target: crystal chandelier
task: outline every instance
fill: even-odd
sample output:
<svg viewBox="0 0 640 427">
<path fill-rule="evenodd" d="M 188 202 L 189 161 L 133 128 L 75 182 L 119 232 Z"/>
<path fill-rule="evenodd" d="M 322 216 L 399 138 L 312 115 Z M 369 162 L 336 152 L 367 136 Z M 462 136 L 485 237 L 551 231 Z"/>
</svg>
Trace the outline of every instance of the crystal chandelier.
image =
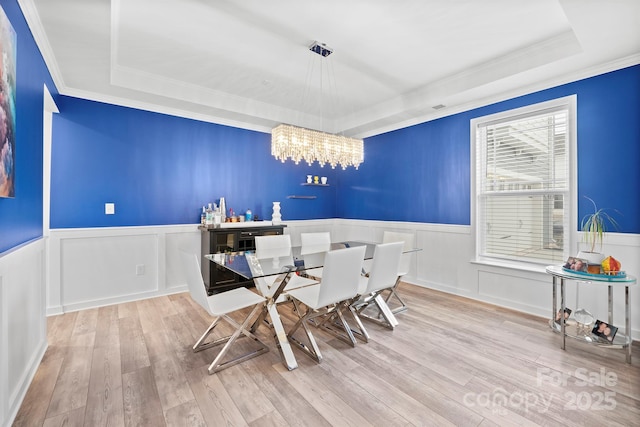
<svg viewBox="0 0 640 427">
<path fill-rule="evenodd" d="M 357 169 L 364 159 L 364 147 L 363 140 L 309 129 L 286 124 L 282 124 L 272 129 L 271 154 L 284 163 L 286 159 L 292 159 L 297 165 L 302 159 L 310 165 L 316 161 L 322 166 L 329 164 L 333 169 L 339 164 L 344 170 L 349 166 L 353 166 Z M 324 44 L 314 42 L 309 49 L 323 57 L 330 55 L 333 51 Z"/>
<path fill-rule="evenodd" d="M 333 169 L 339 164 L 344 170 L 348 166 L 353 166 L 357 169 L 364 159 L 363 148 L 363 140 L 318 131 L 285 124 L 281 124 L 272 130 L 271 155 L 284 162 L 288 157 L 297 164 L 304 159 L 310 166 L 315 160 L 322 166 L 329 164 Z"/>
</svg>

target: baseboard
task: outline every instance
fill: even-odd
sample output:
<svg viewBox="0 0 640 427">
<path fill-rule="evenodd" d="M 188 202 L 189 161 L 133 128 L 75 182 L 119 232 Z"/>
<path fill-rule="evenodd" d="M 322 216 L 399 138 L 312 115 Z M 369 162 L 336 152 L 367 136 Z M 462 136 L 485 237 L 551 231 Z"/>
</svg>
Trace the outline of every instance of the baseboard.
<svg viewBox="0 0 640 427">
<path fill-rule="evenodd" d="M 58 308 L 60 309 L 47 309 L 47 316 L 50 316 L 49 311 L 53 311 L 52 315 L 102 307 L 117 304 L 164 296 L 176 294 L 189 291 L 187 285 L 176 287 L 164 292 L 149 292 L 126 295 L 115 297 L 70 304 Z"/>
</svg>

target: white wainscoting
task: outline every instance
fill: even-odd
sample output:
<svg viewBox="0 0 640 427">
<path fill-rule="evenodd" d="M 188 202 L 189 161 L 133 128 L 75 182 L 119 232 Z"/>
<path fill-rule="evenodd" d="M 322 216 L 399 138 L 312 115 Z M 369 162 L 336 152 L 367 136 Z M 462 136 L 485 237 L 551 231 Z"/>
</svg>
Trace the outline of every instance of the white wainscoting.
<svg viewBox="0 0 640 427">
<path fill-rule="evenodd" d="M 180 250 L 200 253 L 200 232 L 194 224 L 190 225 L 78 229 L 56 229 L 50 231 L 50 272 L 47 311 L 49 315 L 180 292 L 187 290 L 183 276 L 178 254 Z"/>
<path fill-rule="evenodd" d="M 509 268 L 475 262 L 475 239 L 469 226 L 442 225 L 436 224 L 337 219 L 331 223 L 332 241 L 351 240 L 381 241 L 384 230 L 412 233 L 416 236 L 416 246 L 423 249 L 416 253 L 410 274 L 403 279 L 407 282 L 540 316 L 550 317 L 552 310 L 552 279 L 544 271 L 544 267 L 528 269 Z M 607 319 L 607 286 L 584 283 L 566 282 L 566 305 L 573 309 L 586 308 L 599 319 Z M 613 255 L 620 260 L 625 271 L 637 277 L 640 275 L 640 234 L 608 233 L 602 253 Z M 630 288 L 630 302 L 632 314 L 632 335 L 636 340 L 640 338 L 640 288 L 636 285 Z M 614 324 L 624 331 L 624 288 L 614 287 Z M 581 234 L 576 232 L 573 241 L 581 242 Z"/>
<path fill-rule="evenodd" d="M 70 230 L 51 230 L 51 285 L 48 308 L 49 314 L 156 296 L 186 290 L 180 267 L 176 262 L 179 248 L 199 252 L 200 233 L 195 224 L 157 227 L 132 227 Z M 294 245 L 300 244 L 300 232 L 330 231 L 333 241 L 349 240 L 380 241 L 385 230 L 413 233 L 416 237 L 416 245 L 423 250 L 415 253 L 410 273 L 404 278 L 407 282 L 545 317 L 551 316 L 551 277 L 545 273 L 543 267 L 526 270 L 491 265 L 475 262 L 474 237 L 469 226 L 340 219 L 285 221 L 285 233 L 290 234 Z M 640 271 L 640 235 L 609 233 L 604 252 L 616 255 L 627 272 L 637 276 Z M 607 287 L 580 284 L 579 300 L 576 307 L 576 284 L 570 281 L 567 290 L 567 306 L 573 308 L 586 308 L 599 318 L 607 318 Z M 614 295 L 614 325 L 624 326 L 624 302 L 622 290 L 616 289 Z M 632 327 L 635 337 L 640 337 L 640 311 L 632 314 Z M 640 307 L 640 294 L 637 286 L 631 288 L 631 307 Z M 138 276 L 135 268 L 144 265 L 144 274 Z"/>
<path fill-rule="evenodd" d="M 44 241 L 39 239 L 20 246 L 0 255 L 0 425 L 9 427 L 17 412 L 47 347 L 45 307 L 44 260 Z"/>
</svg>

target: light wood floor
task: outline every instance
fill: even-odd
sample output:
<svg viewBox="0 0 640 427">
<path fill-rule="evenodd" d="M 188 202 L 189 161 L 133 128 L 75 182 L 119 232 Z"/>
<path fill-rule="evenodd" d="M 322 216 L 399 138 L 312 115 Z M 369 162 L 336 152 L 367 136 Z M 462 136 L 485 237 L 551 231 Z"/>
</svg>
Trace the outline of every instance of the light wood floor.
<svg viewBox="0 0 640 427">
<path fill-rule="evenodd" d="M 279 354 L 266 326 L 259 329 L 259 336 L 271 346 L 271 352 L 213 375 L 206 374 L 214 349 L 194 354 L 190 348 L 211 320 L 191 299 L 187 293 L 54 316 L 49 319 L 49 347 L 14 423 L 18 426 L 164 426 L 278 425 L 341 426 L 449 425 L 464 426 L 525 425 L 627 426 L 640 425 L 640 352 L 636 345 L 633 365 L 626 364 L 623 351 L 599 348 L 568 339 L 567 351 L 559 349 L 560 336 L 550 331 L 547 320 L 411 285 L 401 284 L 401 290 L 411 309 L 398 316 L 400 324 L 394 332 L 367 323 L 373 341 L 352 348 L 320 330 L 315 333 L 325 360 L 319 365 L 295 350 L 300 368 L 288 372 L 280 362 Z M 285 326 L 292 326 L 293 317 L 286 317 Z"/>
</svg>

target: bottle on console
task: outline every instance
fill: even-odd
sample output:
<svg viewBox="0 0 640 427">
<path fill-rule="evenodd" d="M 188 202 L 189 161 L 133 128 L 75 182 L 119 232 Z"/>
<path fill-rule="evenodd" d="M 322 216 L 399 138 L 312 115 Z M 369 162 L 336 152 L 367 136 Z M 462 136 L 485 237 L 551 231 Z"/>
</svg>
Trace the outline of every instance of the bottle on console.
<svg viewBox="0 0 640 427">
<path fill-rule="evenodd" d="M 226 205 L 225 198 L 223 197 L 221 197 L 219 202 L 219 206 L 221 217 L 221 221 L 223 224 L 226 220 Z"/>
<path fill-rule="evenodd" d="M 209 203 L 205 213 L 205 225 L 212 225 L 213 223 L 213 212 L 212 203 Z"/>
</svg>

